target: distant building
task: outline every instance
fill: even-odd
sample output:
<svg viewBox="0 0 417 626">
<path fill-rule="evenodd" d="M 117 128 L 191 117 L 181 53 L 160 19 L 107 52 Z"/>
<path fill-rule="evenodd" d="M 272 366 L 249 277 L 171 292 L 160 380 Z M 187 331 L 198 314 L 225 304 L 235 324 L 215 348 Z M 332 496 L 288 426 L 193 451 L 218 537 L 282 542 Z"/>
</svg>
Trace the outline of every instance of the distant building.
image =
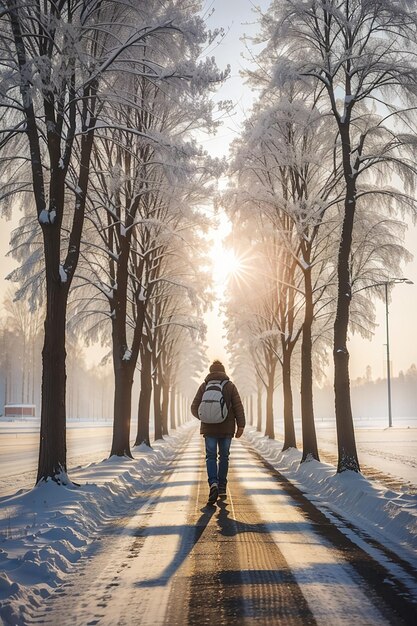
<svg viewBox="0 0 417 626">
<path fill-rule="evenodd" d="M 4 418 L 13 418 L 17 417 L 21 418 L 28 417 L 36 417 L 36 406 L 31 404 L 8 404 L 4 406 Z"/>
</svg>

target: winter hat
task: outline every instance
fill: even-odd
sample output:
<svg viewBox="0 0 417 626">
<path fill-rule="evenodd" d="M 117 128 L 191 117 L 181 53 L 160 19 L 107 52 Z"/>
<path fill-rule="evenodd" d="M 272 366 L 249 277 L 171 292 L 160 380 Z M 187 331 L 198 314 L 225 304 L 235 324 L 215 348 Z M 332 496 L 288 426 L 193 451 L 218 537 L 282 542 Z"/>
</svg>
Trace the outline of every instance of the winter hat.
<svg viewBox="0 0 417 626">
<path fill-rule="evenodd" d="M 224 372 L 225 374 L 225 368 L 223 364 L 218 360 L 214 360 L 212 364 L 210 365 L 209 370 L 210 373 L 217 372 Z"/>
</svg>

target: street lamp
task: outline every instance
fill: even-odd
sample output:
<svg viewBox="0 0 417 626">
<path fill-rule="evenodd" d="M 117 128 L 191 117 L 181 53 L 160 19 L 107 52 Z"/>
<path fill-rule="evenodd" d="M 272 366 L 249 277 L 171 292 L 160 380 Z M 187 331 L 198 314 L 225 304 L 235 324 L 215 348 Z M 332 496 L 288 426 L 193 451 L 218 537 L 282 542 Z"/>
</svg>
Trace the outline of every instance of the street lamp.
<svg viewBox="0 0 417 626">
<path fill-rule="evenodd" d="M 394 278 L 371 286 L 384 285 L 385 297 L 386 319 L 386 342 L 387 364 L 387 380 L 388 402 L 388 415 L 389 427 L 392 427 L 392 413 L 391 390 L 391 379 L 390 356 L 389 331 L 389 319 L 388 296 L 388 286 L 394 284 L 402 283 L 407 284 L 413 284 L 413 281 L 405 278 Z"/>
<path fill-rule="evenodd" d="M 393 278 L 371 284 L 361 288 L 357 292 L 366 289 L 380 286 L 384 286 L 385 298 L 386 320 L 386 349 L 387 371 L 387 380 L 388 402 L 388 415 L 389 427 L 392 427 L 392 413 L 391 390 L 391 379 L 390 356 L 389 331 L 389 319 L 388 296 L 388 286 L 395 284 L 415 284 L 410 279 L 404 278 Z"/>
</svg>

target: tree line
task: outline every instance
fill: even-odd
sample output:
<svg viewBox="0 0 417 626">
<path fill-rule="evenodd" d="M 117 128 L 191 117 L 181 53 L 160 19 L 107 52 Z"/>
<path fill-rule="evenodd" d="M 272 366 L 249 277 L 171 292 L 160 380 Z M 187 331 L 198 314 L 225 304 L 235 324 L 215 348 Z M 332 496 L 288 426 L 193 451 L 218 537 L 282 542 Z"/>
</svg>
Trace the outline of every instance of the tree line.
<svg viewBox="0 0 417 626">
<path fill-rule="evenodd" d="M 40 408 L 41 370 L 41 354 L 43 339 L 43 329 L 42 324 L 44 312 L 41 308 L 31 312 L 25 300 L 15 300 L 13 292 L 9 290 L 3 302 L 3 313 L 0 319 L 0 415 L 5 404 L 30 404 Z M 83 349 L 76 336 L 67 337 L 67 413 L 69 418 L 108 419 L 111 414 L 112 394 L 113 387 L 111 374 L 108 368 L 87 366 Z"/>
<path fill-rule="evenodd" d="M 132 387 L 136 370 L 140 368 L 139 422 L 135 444 L 149 443 L 149 420 L 152 397 L 156 439 L 169 431 L 168 408 L 171 404 L 171 420 L 176 398 L 189 392 L 190 379 L 204 358 L 200 340 L 205 331 L 200 316 L 210 297 L 204 263 L 203 229 L 210 224 L 203 207 L 224 164 L 205 155 L 195 138 L 196 132 L 212 132 L 218 123 L 210 92 L 227 77 L 205 52 L 222 34 L 207 30 L 200 2 L 132 0 L 48 0 L 42 3 L 6 0 L 0 6 L 2 62 L 0 94 L 1 122 L 0 164 L 3 184 L 1 194 L 3 211 L 15 211 L 20 204 L 25 216 L 12 238 L 13 255 L 21 262 L 11 277 L 19 283 L 17 297 L 26 298 L 33 310 L 44 306 L 42 362 L 40 447 L 37 482 L 51 478 L 62 485 L 69 482 L 66 463 L 66 356 L 68 331 L 81 334 L 86 341 L 99 339 L 108 347 L 114 375 L 114 421 L 110 455 L 131 455 L 130 442 Z"/>
<path fill-rule="evenodd" d="M 416 17 L 407 4 L 379 0 L 295 0 L 289 3 L 275 0 L 259 21 L 259 34 L 255 41 L 262 47 L 246 77 L 258 95 L 252 111 L 232 149 L 231 182 L 224 198 L 233 227 L 231 240 L 242 264 L 226 297 L 229 344 L 237 377 L 258 395 L 258 429 L 261 425 L 262 391 L 266 393 L 266 436 L 274 437 L 273 397 L 279 379 L 283 386 L 284 449 L 295 446 L 293 395 L 294 380 L 300 384 L 303 460 L 319 458 L 314 418 L 313 375 L 319 376 L 331 345 L 333 354 L 335 411 L 338 445 L 338 471 L 359 470 L 352 416 L 349 368 L 348 330 L 371 334 L 374 322 L 372 296 L 383 296 L 383 285 L 401 274 L 401 263 L 411 257 L 402 245 L 405 227 L 401 218 L 408 214 L 415 218 L 417 207 L 415 194 L 417 133 L 416 124 Z"/>
<path fill-rule="evenodd" d="M 207 205 L 213 196 L 213 182 L 224 170 L 224 163 L 205 155 L 195 137 L 215 131 L 226 103 L 216 110 L 210 94 L 228 76 L 206 52 L 223 33 L 207 32 L 201 2 L 137 0 L 47 0 L 43 3 L 7 0 L 0 4 L 2 63 L 0 74 L 0 157 L 2 210 L 9 213 L 21 207 L 25 216 L 12 238 L 13 255 L 21 262 L 11 277 L 19 283 L 17 298 L 26 298 L 32 310 L 44 307 L 42 360 L 40 453 L 37 479 L 68 483 L 66 463 L 66 357 L 68 332 L 107 345 L 114 376 L 114 416 L 111 454 L 129 455 L 133 379 L 140 370 L 137 443 L 150 443 L 149 424 L 152 402 L 156 438 L 169 431 L 169 409 L 176 394 L 188 395 L 192 376 L 204 363 L 202 314 L 210 299 L 206 262 Z M 284 448 L 295 446 L 293 381 L 300 380 L 303 459 L 319 458 L 314 419 L 313 376 L 319 376 L 330 345 L 333 352 L 335 409 L 339 455 L 338 471 L 359 470 L 350 397 L 348 329 L 370 334 L 374 322 L 371 295 L 381 295 L 381 284 L 400 274 L 402 262 L 410 257 L 403 245 L 403 214 L 415 215 L 416 135 L 416 19 L 406 4 L 380 0 L 274 0 L 259 21 L 259 53 L 245 76 L 258 98 L 232 150 L 229 187 L 222 199 L 233 225 L 230 243 L 241 261 L 226 295 L 228 342 L 236 378 L 257 393 L 258 427 L 263 391 L 266 396 L 266 436 L 274 437 L 274 393 L 279 379 L 283 387 Z"/>
</svg>

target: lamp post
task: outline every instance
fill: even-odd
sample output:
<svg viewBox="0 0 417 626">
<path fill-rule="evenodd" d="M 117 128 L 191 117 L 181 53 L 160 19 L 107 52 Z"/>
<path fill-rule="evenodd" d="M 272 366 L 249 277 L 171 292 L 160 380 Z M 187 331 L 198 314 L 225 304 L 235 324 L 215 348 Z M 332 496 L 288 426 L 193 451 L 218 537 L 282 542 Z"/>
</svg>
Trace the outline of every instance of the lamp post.
<svg viewBox="0 0 417 626">
<path fill-rule="evenodd" d="M 388 403 L 388 426 L 392 428 L 392 411 L 391 388 L 391 378 L 390 355 L 389 330 L 389 317 L 388 294 L 388 286 L 390 285 L 402 283 L 403 284 L 415 284 L 410 279 L 404 278 L 393 278 L 363 287 L 357 291 L 380 286 L 384 286 L 385 300 L 386 326 L 386 350 L 387 372 L 387 381 Z"/>
<path fill-rule="evenodd" d="M 390 355 L 389 330 L 389 318 L 388 295 L 388 286 L 392 284 L 402 283 L 409 284 L 413 284 L 413 281 L 405 278 L 395 278 L 379 283 L 384 286 L 385 296 L 386 322 L 386 347 L 387 369 L 387 381 L 388 403 L 388 426 L 392 428 L 392 410 L 391 387 L 391 378 Z"/>
</svg>

